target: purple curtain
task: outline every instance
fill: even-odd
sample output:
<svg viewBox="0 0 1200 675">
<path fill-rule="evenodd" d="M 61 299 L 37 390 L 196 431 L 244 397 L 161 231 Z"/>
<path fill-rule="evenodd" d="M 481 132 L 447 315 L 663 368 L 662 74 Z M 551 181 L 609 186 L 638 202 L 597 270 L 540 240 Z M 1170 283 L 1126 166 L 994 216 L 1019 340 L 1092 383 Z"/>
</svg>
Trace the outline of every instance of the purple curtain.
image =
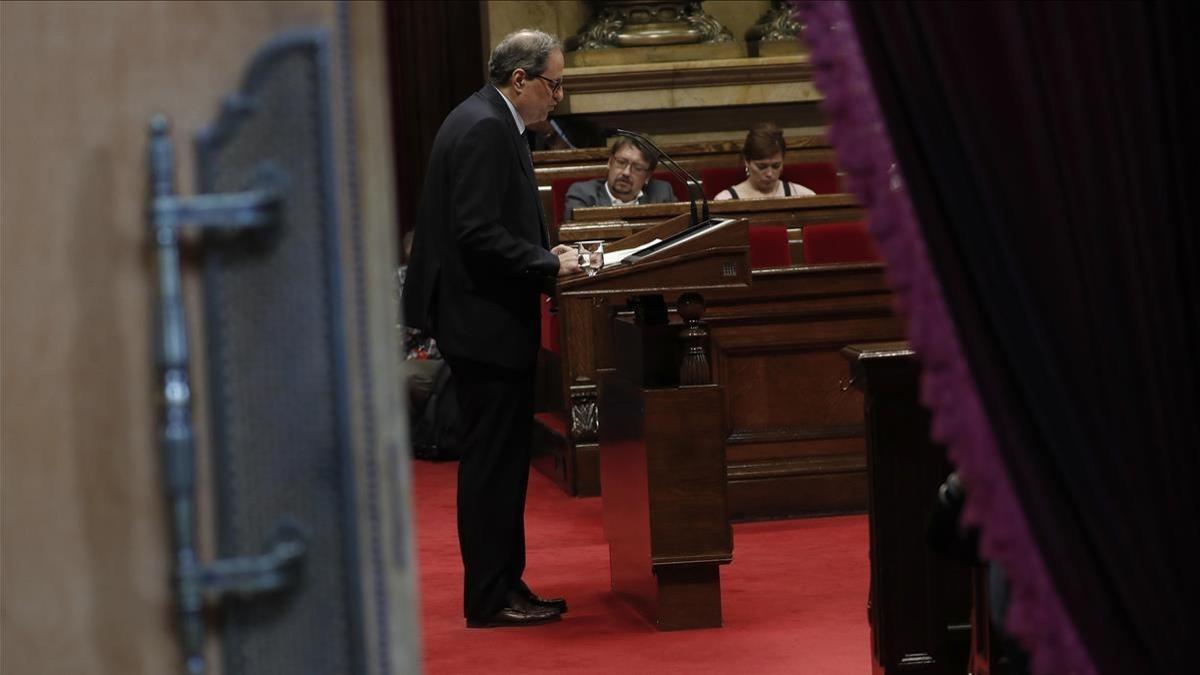
<svg viewBox="0 0 1200 675">
<path fill-rule="evenodd" d="M 1200 107 L 1195 99 L 1196 23 L 1183 3 L 812 2 L 801 5 L 818 85 L 826 97 L 831 139 L 868 213 L 923 366 L 922 397 L 933 413 L 935 438 L 946 444 L 969 489 L 965 520 L 980 527 L 982 553 L 1005 568 L 1013 585 L 1007 628 L 1029 648 L 1036 673 L 1190 673 L 1188 651 L 1197 583 L 1181 550 L 1198 534 L 1195 484 L 1200 456 L 1200 244 L 1189 162 L 1200 156 Z"/>
</svg>

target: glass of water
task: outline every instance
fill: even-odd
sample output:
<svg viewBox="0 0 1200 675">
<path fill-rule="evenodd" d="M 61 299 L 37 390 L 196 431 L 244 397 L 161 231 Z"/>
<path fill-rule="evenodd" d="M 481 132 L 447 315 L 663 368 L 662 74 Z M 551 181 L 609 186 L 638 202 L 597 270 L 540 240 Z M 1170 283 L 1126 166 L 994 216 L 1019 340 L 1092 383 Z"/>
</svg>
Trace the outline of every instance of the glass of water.
<svg viewBox="0 0 1200 675">
<path fill-rule="evenodd" d="M 580 266 L 589 276 L 593 276 L 603 267 L 604 247 L 604 242 L 599 240 L 576 242 Z"/>
</svg>

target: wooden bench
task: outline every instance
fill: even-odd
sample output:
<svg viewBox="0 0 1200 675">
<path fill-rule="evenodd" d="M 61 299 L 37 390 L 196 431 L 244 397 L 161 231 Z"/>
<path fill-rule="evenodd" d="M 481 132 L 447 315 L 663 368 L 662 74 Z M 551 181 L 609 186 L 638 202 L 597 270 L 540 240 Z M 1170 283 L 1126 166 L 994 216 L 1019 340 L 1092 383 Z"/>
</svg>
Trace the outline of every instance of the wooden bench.
<svg viewBox="0 0 1200 675">
<path fill-rule="evenodd" d="M 542 187 L 549 187 L 554 180 L 561 178 L 592 178 L 605 176 L 607 172 L 607 163 L 610 152 L 609 147 L 596 147 L 564 150 L 537 151 L 532 154 L 537 184 Z M 742 142 L 730 140 L 666 145 L 661 148 L 682 166 L 698 175 L 699 170 L 710 167 L 735 166 L 740 163 Z M 835 162 L 835 152 L 823 135 L 786 137 L 786 161 L 790 163 Z"/>
<path fill-rule="evenodd" d="M 608 146 L 565 150 L 541 151 L 533 153 L 536 179 L 544 210 L 554 230 L 560 220 L 562 208 L 562 194 L 555 200 L 555 189 L 564 194 L 568 184 L 576 181 L 607 177 Z M 668 145 L 663 147 L 664 151 L 686 169 L 701 179 L 711 170 L 741 166 L 741 141 L 716 141 L 699 143 Z M 835 165 L 835 154 L 823 135 L 794 137 L 786 139 L 787 149 L 785 160 L 788 165 L 821 163 Z M 654 178 L 661 180 L 665 177 L 667 170 L 661 162 Z M 686 191 L 681 183 L 673 186 L 677 196 L 683 197 Z M 672 177 L 672 184 L 679 182 Z"/>
</svg>

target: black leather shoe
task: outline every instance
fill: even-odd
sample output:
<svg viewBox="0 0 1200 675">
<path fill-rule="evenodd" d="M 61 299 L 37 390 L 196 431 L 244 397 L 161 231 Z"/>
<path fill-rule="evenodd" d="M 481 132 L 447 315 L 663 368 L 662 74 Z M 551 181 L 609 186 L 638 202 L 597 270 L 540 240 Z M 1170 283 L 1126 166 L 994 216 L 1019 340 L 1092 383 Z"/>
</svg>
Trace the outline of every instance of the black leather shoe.
<svg viewBox="0 0 1200 675">
<path fill-rule="evenodd" d="M 467 628 L 515 627 L 537 625 L 554 622 L 561 619 L 561 614 L 550 608 L 533 606 L 522 609 L 511 607 L 505 607 L 487 617 L 479 619 L 467 619 Z"/>
<path fill-rule="evenodd" d="M 564 598 L 543 598 L 537 595 L 522 581 L 517 590 L 524 600 L 535 607 L 551 608 L 561 614 L 567 613 L 567 604 Z"/>
</svg>

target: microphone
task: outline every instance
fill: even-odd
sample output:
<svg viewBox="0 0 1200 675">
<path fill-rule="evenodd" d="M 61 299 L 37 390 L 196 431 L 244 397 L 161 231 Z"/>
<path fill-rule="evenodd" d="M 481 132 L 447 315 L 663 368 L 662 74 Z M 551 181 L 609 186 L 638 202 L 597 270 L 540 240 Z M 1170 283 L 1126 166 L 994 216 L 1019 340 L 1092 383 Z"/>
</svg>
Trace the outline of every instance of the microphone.
<svg viewBox="0 0 1200 675">
<path fill-rule="evenodd" d="M 639 133 L 617 128 L 615 133 L 636 139 L 650 147 L 662 159 L 669 170 L 678 178 L 684 182 L 688 190 L 690 199 L 691 221 L 692 227 L 710 219 L 708 202 L 700 182 L 695 176 L 682 167 L 656 144 L 647 137 Z M 697 217 L 697 199 L 702 201 L 702 219 Z"/>
<path fill-rule="evenodd" d="M 569 139 L 557 121 L 552 118 L 548 118 L 548 123 L 563 141 L 571 149 L 576 149 L 576 147 Z"/>
</svg>

